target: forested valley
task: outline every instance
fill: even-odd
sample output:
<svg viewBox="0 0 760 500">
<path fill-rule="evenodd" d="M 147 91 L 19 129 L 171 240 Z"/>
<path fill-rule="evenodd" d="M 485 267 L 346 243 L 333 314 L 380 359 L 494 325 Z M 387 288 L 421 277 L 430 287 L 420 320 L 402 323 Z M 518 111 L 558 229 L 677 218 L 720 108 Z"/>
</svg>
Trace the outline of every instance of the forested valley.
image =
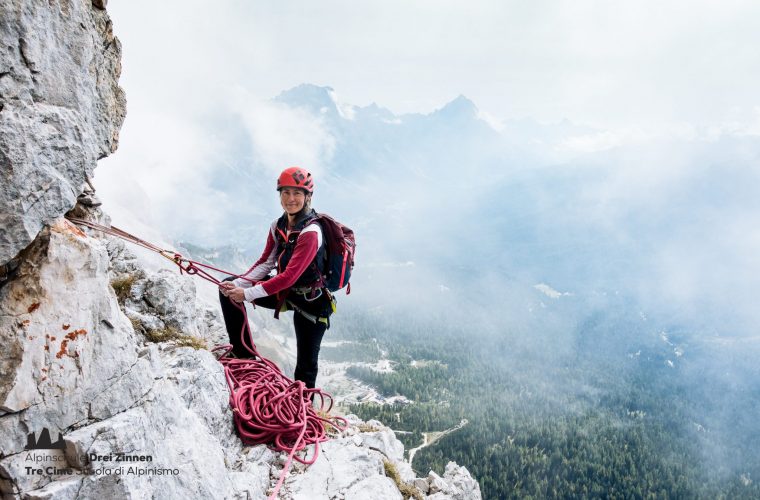
<svg viewBox="0 0 760 500">
<path fill-rule="evenodd" d="M 424 433 L 448 430 L 466 419 L 466 425 L 416 452 L 412 465 L 419 476 L 432 469 L 440 474 L 449 460 L 465 466 L 479 482 L 485 498 L 760 498 L 760 437 L 755 419 L 760 413 L 760 393 L 756 379 L 743 378 L 742 367 L 754 366 L 752 352 L 731 353 L 732 373 L 728 379 L 714 358 L 726 355 L 712 351 L 711 345 L 686 342 L 686 332 L 655 335 L 632 319 L 598 314 L 584 320 L 563 341 L 562 350 L 553 349 L 552 340 L 538 333 L 531 343 L 521 340 L 524 332 L 499 331 L 474 319 L 470 324 L 454 324 L 412 314 L 354 313 L 348 310 L 328 335 L 348 341 L 337 347 L 322 348 L 324 359 L 363 361 L 348 369 L 347 375 L 374 387 L 385 396 L 404 395 L 412 404 L 357 404 L 348 409 L 364 419 L 376 418 L 398 431 L 407 451 L 421 445 Z M 392 360 L 393 372 L 380 373 L 365 363 L 384 356 Z M 680 334 L 688 348 L 685 354 L 677 347 Z"/>
</svg>

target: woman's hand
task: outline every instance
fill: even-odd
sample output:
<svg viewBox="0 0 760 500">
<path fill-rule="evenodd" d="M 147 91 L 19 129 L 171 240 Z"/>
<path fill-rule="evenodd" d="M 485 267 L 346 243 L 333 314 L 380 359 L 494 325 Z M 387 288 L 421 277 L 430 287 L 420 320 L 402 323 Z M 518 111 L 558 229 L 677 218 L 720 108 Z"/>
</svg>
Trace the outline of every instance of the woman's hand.
<svg viewBox="0 0 760 500">
<path fill-rule="evenodd" d="M 234 287 L 232 289 L 227 291 L 226 296 L 235 302 L 242 303 L 245 299 L 244 288 Z"/>
<path fill-rule="evenodd" d="M 238 303 L 245 301 L 244 289 L 237 287 L 231 282 L 223 282 L 219 284 L 219 289 L 222 294 L 223 295 Z"/>
</svg>

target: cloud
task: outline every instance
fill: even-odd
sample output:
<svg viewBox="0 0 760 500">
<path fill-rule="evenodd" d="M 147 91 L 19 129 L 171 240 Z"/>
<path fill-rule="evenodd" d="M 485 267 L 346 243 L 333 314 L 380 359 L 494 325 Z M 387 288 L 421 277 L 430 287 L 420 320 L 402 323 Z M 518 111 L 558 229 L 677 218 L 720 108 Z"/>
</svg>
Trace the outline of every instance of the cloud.
<svg viewBox="0 0 760 500">
<path fill-rule="evenodd" d="M 505 130 L 505 126 L 503 122 L 493 115 L 487 112 L 478 109 L 477 117 L 486 123 L 497 132 L 501 132 Z"/>
<path fill-rule="evenodd" d="M 318 178 L 324 173 L 335 151 L 336 143 L 323 118 L 314 115 L 303 109 L 290 107 L 275 102 L 258 100 L 239 87 L 230 102 L 230 111 L 238 115 L 250 139 L 254 160 L 269 175 L 274 179 L 284 167 L 295 165 L 303 166 Z"/>
<path fill-rule="evenodd" d="M 383 237 L 390 230 L 396 240 L 377 238 L 378 248 L 360 250 L 375 253 L 375 262 L 422 262 L 417 255 L 406 256 L 405 237 L 454 241 L 462 231 L 450 225 L 414 224 L 416 214 L 428 214 L 430 208 L 478 213 L 483 201 L 473 191 L 488 189 L 471 179 L 493 180 L 482 172 L 498 171 L 498 182 L 516 182 L 521 167 L 535 167 L 547 186 L 525 183 L 523 192 L 513 192 L 515 221 L 528 238 L 548 218 L 576 223 L 562 228 L 573 242 L 602 233 L 622 246 L 653 249 L 650 266 L 669 280 L 662 288 L 675 300 L 693 301 L 700 268 L 727 257 L 717 268 L 739 287 L 739 262 L 753 267 L 754 231 L 739 215 L 758 211 L 745 205 L 713 209 L 698 198 L 705 192 L 714 198 L 722 176 L 710 166 L 726 164 L 725 157 L 745 165 L 754 153 L 750 146 L 725 141 L 760 136 L 760 108 L 755 87 L 760 71 L 755 49 L 759 35 L 752 22 L 760 6 L 746 1 L 690 3 L 686 13 L 679 2 L 614 5 L 584 0 L 572 3 L 477 2 L 468 6 L 455 2 L 388 2 L 351 5 L 330 0 L 317 6 L 310 3 L 222 2 L 210 10 L 173 0 L 156 5 L 139 0 L 109 6 L 124 51 L 123 83 L 130 103 L 119 152 L 97 169 L 96 183 L 107 206 L 117 203 L 161 221 L 162 227 L 201 235 L 246 213 L 265 220 L 278 211 L 276 200 L 259 194 L 285 165 L 302 164 L 322 179 L 339 160 L 341 131 L 331 130 L 327 118 L 266 100 L 304 81 L 338 88 L 332 98 L 349 127 L 355 106 L 375 101 L 399 112 L 431 112 L 454 95 L 464 94 L 478 103 L 480 119 L 512 141 L 516 155 L 504 161 L 498 148 L 486 163 L 483 144 L 475 141 L 467 152 L 455 151 L 452 137 L 434 137 L 422 128 L 407 135 L 407 149 L 394 157 L 395 132 L 387 132 L 385 150 L 373 150 L 374 137 L 356 146 L 366 162 L 340 179 L 342 187 L 352 182 L 352 201 L 370 207 L 365 215 Z M 711 241 L 701 242 L 686 232 L 700 224 L 681 220 L 688 207 L 708 217 L 712 209 L 719 217 L 701 224 L 743 249 L 739 256 Z M 220 185 L 219 174 L 228 168 L 244 172 L 251 186 Z M 431 166 L 448 168 L 445 186 L 429 186 Z M 391 120 L 401 132 L 416 119 L 409 115 Z M 521 129 L 523 123 L 509 118 L 532 116 L 535 129 Z M 596 126 L 563 128 L 562 118 Z M 318 199 L 319 206 L 340 207 L 341 199 Z M 543 280 L 565 289 L 566 283 L 539 276 L 531 284 Z M 729 169 L 726 181 L 730 186 L 742 178 Z M 559 123 L 553 136 L 540 123 Z M 717 273 L 711 277 L 714 288 L 725 289 Z M 542 151 L 540 163 L 524 152 Z M 689 249 L 699 257 L 679 259 Z M 429 249 L 447 253 L 446 245 Z M 540 236 L 557 239 L 556 231 Z"/>
<path fill-rule="evenodd" d="M 760 106 L 751 106 L 747 108 L 735 111 L 730 119 L 716 124 L 709 125 L 704 132 L 706 139 L 712 141 L 717 141 L 726 136 L 739 136 L 756 137 L 760 136 Z"/>
<path fill-rule="evenodd" d="M 173 228 L 173 236 L 183 233 L 197 233 L 199 240 L 210 234 L 212 228 L 218 224 L 231 203 L 226 194 L 213 188 L 210 179 L 224 154 L 223 144 L 209 133 L 202 124 L 162 110 L 143 109 L 138 105 L 133 105 L 129 118 L 122 129 L 120 149 L 117 153 L 101 161 L 95 173 L 95 185 L 107 211 L 117 225 L 123 220 L 128 220 L 137 213 L 153 221 L 157 228 Z"/>
<path fill-rule="evenodd" d="M 122 130 L 119 152 L 101 161 L 95 176 L 96 186 L 115 224 L 141 213 L 173 237 L 211 245 L 223 238 L 238 237 L 229 231 L 241 214 L 261 216 L 265 219 L 275 216 L 280 209 L 275 196 L 251 196 L 251 190 L 258 192 L 264 185 L 273 188 L 276 177 L 286 166 L 299 165 L 309 169 L 319 179 L 326 172 L 336 148 L 335 139 L 326 125 L 324 118 L 268 100 L 258 99 L 240 87 L 232 87 L 220 100 L 217 107 L 207 110 L 203 118 L 198 117 L 194 109 L 175 108 L 173 104 L 138 100 L 130 102 L 129 115 Z M 252 219 L 249 224 L 260 224 Z"/>
<path fill-rule="evenodd" d="M 383 268 L 406 267 L 411 267 L 416 264 L 412 261 L 406 261 L 402 262 L 371 262 L 367 264 L 362 266 L 366 268 Z"/>
<path fill-rule="evenodd" d="M 653 247 L 651 270 L 642 276 L 640 284 L 650 296 L 658 297 L 670 304 L 679 306 L 684 317 L 702 320 L 721 318 L 719 326 L 722 333 L 730 336 L 753 331 L 760 320 L 760 313 L 755 305 L 760 273 L 760 230 L 757 225 L 760 209 L 746 207 L 750 210 L 738 211 L 730 208 L 713 212 L 710 218 L 702 218 L 697 227 L 674 227 L 673 235 Z"/>
<path fill-rule="evenodd" d="M 560 149 L 568 150 L 574 152 L 589 153 L 608 150 L 625 144 L 628 138 L 621 134 L 610 131 L 603 131 L 590 134 L 570 137 L 562 141 L 559 145 Z"/>
<path fill-rule="evenodd" d="M 563 296 L 572 295 L 568 292 L 560 292 L 554 289 L 550 286 L 543 283 L 532 286 L 536 289 L 547 296 L 553 299 L 557 299 Z"/>
<path fill-rule="evenodd" d="M 350 104 L 342 101 L 338 95 L 334 90 L 330 90 L 329 93 L 330 97 L 335 105 L 338 112 L 341 117 L 347 120 L 351 121 L 355 120 L 356 110 L 356 106 Z"/>
<path fill-rule="evenodd" d="M 702 126 L 728 121 L 734 110 L 759 106 L 755 84 L 760 78 L 760 63 L 753 48 L 760 44 L 760 35 L 752 21 L 760 14 L 760 5 L 751 1 L 710 2 L 650 1 L 622 5 L 594 1 L 525 3 L 516 0 L 474 3 L 421 1 L 412 3 L 394 0 L 356 4 L 327 0 L 317 6 L 305 1 L 279 3 L 224 1 L 207 10 L 201 2 L 132 0 L 108 6 L 125 50 L 124 80 L 142 85 L 141 98 L 151 93 L 179 105 L 201 108 L 216 102 L 227 85 L 243 84 L 261 100 L 302 82 L 324 83 L 341 90 L 342 99 L 362 106 L 377 100 L 399 113 L 430 111 L 453 95 L 465 94 L 494 116 L 508 119 L 529 116 L 549 122 L 568 118 L 605 129 L 637 126 L 651 129 L 673 123 L 689 123 Z M 147 76 L 135 76 L 143 68 Z"/>
</svg>

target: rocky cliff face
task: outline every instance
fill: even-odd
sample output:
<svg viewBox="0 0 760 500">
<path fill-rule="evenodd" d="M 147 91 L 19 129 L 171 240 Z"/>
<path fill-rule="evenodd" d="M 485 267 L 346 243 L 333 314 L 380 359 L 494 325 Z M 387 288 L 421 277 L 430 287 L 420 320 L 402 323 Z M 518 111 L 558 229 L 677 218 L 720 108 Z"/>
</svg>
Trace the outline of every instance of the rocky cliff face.
<svg viewBox="0 0 760 500">
<path fill-rule="evenodd" d="M 0 265 L 6 264 L 35 238 L 44 225 L 73 207 L 98 160 L 116 150 L 119 130 L 125 116 L 126 104 L 124 93 L 118 85 L 121 48 L 107 13 L 89 0 L 62 0 L 47 2 L 20 0 L 5 0 L 0 5 L 0 167 Z"/>
<path fill-rule="evenodd" d="M 114 151 L 125 108 L 124 96 L 118 86 L 119 46 L 101 3 L 82 0 L 35 2 L 16 0 L 0 4 L 0 161 L 3 179 L 0 188 L 0 376 L 0 491 L 8 498 L 43 499 L 108 498 L 263 498 L 278 478 L 285 457 L 263 446 L 243 447 L 233 429 L 224 374 L 213 354 L 204 347 L 224 338 L 218 310 L 198 301 L 192 277 L 145 269 L 122 242 L 81 230 L 62 217 L 81 196 L 98 158 Z M 451 463 L 443 477 L 418 478 L 402 458 L 404 449 L 391 430 L 376 422 L 366 425 L 352 418 L 353 426 L 324 445 L 321 458 L 311 467 L 294 466 L 280 494 L 285 498 L 402 498 L 398 485 L 423 498 L 480 498 L 478 486 L 465 470 Z M 82 202 L 74 207 L 78 214 L 106 222 L 106 215 Z"/>
</svg>

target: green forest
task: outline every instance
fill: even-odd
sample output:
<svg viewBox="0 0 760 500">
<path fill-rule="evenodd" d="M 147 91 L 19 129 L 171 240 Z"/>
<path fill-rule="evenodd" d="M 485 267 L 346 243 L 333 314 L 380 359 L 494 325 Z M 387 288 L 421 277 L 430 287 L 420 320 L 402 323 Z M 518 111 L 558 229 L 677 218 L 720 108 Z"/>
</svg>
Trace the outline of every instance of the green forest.
<svg viewBox="0 0 760 500">
<path fill-rule="evenodd" d="M 364 419 L 375 418 L 404 433 L 397 434 L 408 450 L 423 443 L 421 433 L 448 430 L 466 419 L 468 424 L 417 452 L 412 465 L 419 476 L 432 469 L 441 475 L 448 460 L 465 466 L 479 482 L 484 498 L 760 498 L 760 438 L 754 418 L 760 412 L 760 392 L 747 387 L 725 386 L 694 359 L 693 369 L 684 361 L 677 370 L 670 367 L 656 343 L 642 341 L 640 332 L 631 332 L 632 338 L 619 334 L 609 342 L 609 321 L 598 317 L 577 327 L 582 334 L 570 349 L 551 355 L 520 343 L 519 337 L 508 332 L 482 334 L 415 317 L 348 314 L 329 335 L 353 342 L 323 351 L 329 359 L 377 360 L 381 353 L 394 362 L 392 373 L 379 373 L 360 363 L 348 369 L 347 375 L 375 387 L 384 396 L 404 395 L 414 403 L 386 405 L 370 404 L 352 405 L 349 410 Z M 634 342 L 635 352 L 627 355 L 627 350 L 604 347 Z M 710 354 L 694 349 L 693 357 Z M 616 317 L 615 328 L 622 327 Z"/>
</svg>

